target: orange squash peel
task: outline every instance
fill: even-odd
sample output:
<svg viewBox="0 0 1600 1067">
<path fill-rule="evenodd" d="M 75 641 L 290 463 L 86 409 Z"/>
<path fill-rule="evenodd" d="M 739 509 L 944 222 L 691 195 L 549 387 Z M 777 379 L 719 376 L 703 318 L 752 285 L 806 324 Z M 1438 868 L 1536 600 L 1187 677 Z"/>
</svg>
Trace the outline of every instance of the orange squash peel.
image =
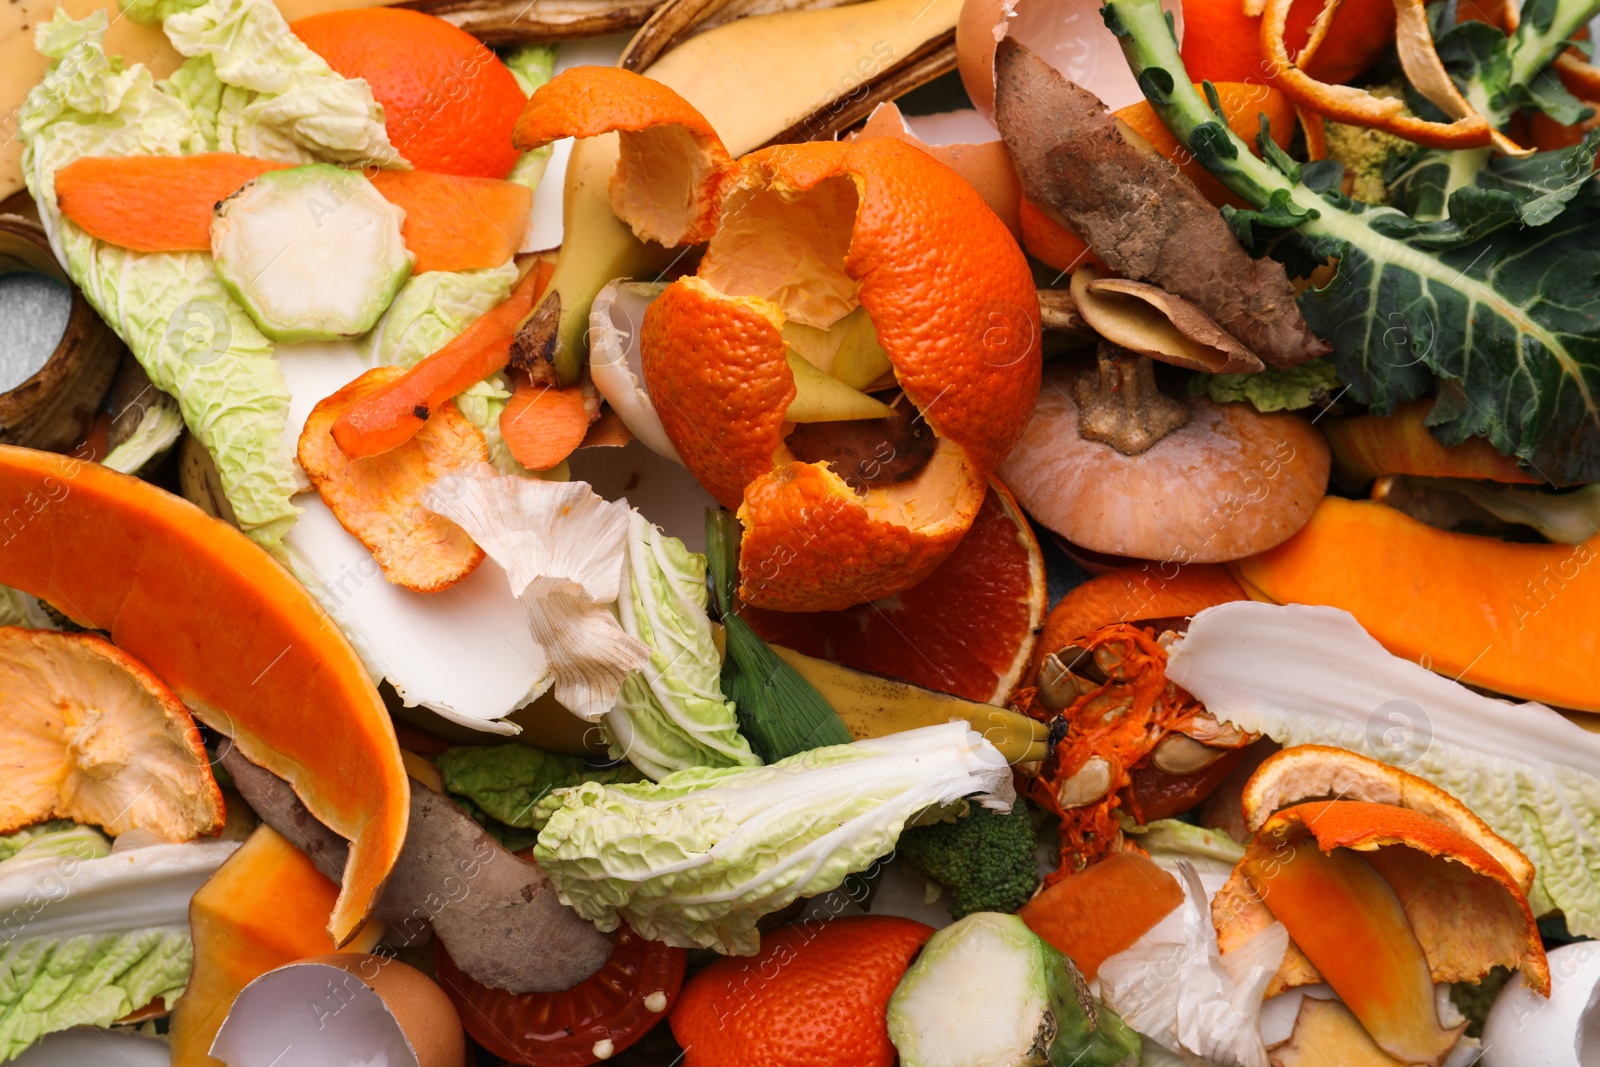
<svg viewBox="0 0 1600 1067">
<path fill-rule="evenodd" d="M 325 930 L 338 888 L 316 869 L 314 862 L 268 826 L 260 826 L 191 898 L 189 914 L 195 956 L 188 987 L 173 1008 L 170 1036 L 173 1067 L 220 1067 L 208 1052 L 238 993 L 267 971 L 307 957 L 329 953 L 336 949 Z M 345 950 L 353 952 L 369 952 L 382 934 L 383 924 L 370 924 Z"/>
<path fill-rule="evenodd" d="M 390 718 L 364 666 L 333 620 L 277 561 L 239 531 L 153 485 L 95 464 L 10 446 L 0 446 L 0 581 L 42 598 L 82 625 L 107 632 L 114 643 L 161 678 L 200 721 L 229 737 L 247 758 L 287 779 L 315 817 L 352 842 L 343 885 L 327 926 L 336 945 L 350 941 L 373 910 L 405 840 L 410 790 Z"/>
<path fill-rule="evenodd" d="M 563 136 L 620 135 L 620 161 L 609 185 L 612 208 L 637 236 L 666 244 L 707 242 L 697 273 L 675 281 L 648 309 L 640 333 L 645 382 L 667 435 L 689 469 L 719 502 L 738 511 L 745 530 L 740 558 L 741 596 L 754 605 L 781 610 L 838 610 L 905 589 L 930 574 L 958 543 L 980 509 L 989 476 L 1029 420 L 1040 377 L 1038 302 L 1026 260 L 1004 224 L 969 184 L 926 152 L 891 137 L 772 146 L 733 161 L 703 117 L 671 89 L 625 71 L 586 67 L 565 72 L 534 94 L 517 125 L 518 146 L 531 148 Z M 933 444 L 910 475 L 894 480 L 862 474 L 875 457 L 795 455 L 787 412 L 797 393 L 783 329 L 790 323 L 824 330 L 860 306 L 867 310 L 916 434 L 931 429 Z"/>
</svg>

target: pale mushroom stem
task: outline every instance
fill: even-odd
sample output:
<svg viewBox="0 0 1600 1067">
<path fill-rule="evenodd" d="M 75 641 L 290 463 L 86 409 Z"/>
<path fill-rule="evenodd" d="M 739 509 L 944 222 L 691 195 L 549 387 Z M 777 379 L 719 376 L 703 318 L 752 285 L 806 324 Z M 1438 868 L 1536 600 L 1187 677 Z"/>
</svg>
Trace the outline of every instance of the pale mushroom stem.
<svg viewBox="0 0 1600 1067">
<path fill-rule="evenodd" d="M 1161 393 L 1155 380 L 1153 361 L 1102 339 L 1097 350 L 1097 369 L 1078 376 L 1074 384 L 1074 397 L 1080 409 L 1079 434 L 1085 439 L 1106 444 L 1127 456 L 1140 454 L 1189 422 L 1190 408 L 1186 403 Z"/>
</svg>

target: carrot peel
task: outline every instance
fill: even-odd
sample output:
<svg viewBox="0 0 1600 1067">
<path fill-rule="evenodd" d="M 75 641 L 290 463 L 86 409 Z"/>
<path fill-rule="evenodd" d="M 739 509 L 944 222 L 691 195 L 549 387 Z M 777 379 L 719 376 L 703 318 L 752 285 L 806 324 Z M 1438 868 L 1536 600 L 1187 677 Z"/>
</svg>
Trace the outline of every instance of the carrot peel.
<svg viewBox="0 0 1600 1067">
<path fill-rule="evenodd" d="M 383 453 L 406 442 L 422 428 L 430 413 L 477 382 L 503 369 L 509 360 L 511 342 L 520 321 L 529 314 L 545 286 L 551 266 L 539 260 L 504 301 L 479 318 L 445 346 L 417 363 L 399 378 L 344 409 L 330 431 L 340 450 L 349 458 L 363 458 Z"/>
</svg>

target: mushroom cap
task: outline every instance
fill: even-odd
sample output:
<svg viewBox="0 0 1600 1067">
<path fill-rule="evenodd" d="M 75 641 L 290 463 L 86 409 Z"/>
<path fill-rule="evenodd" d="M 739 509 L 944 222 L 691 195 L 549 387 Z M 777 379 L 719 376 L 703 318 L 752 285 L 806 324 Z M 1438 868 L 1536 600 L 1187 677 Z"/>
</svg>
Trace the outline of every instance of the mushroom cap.
<svg viewBox="0 0 1600 1067">
<path fill-rule="evenodd" d="M 1070 360 L 1047 366 L 1034 414 L 1017 445 L 996 472 L 1032 517 L 1074 544 L 1093 551 L 1127 557 L 1184 563 L 1220 563 L 1256 554 L 1283 542 L 1303 526 L 1325 493 L 1330 469 L 1329 449 L 1320 432 L 1295 413 L 1262 414 L 1246 403 L 1218 404 L 1203 398 L 1190 398 L 1191 420 L 1139 455 L 1125 456 L 1110 446 L 1081 438 L 1071 384 L 1082 366 Z"/>
</svg>

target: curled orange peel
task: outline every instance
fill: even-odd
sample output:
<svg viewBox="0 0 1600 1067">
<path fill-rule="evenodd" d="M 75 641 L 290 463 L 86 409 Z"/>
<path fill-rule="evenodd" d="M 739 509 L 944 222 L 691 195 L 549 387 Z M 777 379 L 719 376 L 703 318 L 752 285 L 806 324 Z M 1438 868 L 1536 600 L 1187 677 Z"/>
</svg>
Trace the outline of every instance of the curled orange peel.
<svg viewBox="0 0 1600 1067">
<path fill-rule="evenodd" d="M 1321 44 L 1340 0 L 1329 0 L 1313 25 L 1308 45 L 1295 60 L 1289 57 L 1285 36 L 1288 18 L 1294 0 L 1266 0 L 1261 27 L 1261 44 L 1269 69 L 1276 72 L 1272 82 L 1304 108 L 1341 123 L 1383 130 L 1429 148 L 1456 149 L 1491 146 L 1504 154 L 1525 155 L 1529 153 L 1499 132 L 1463 98 L 1443 68 L 1429 31 L 1423 0 L 1394 0 L 1397 16 L 1397 46 L 1406 75 L 1424 96 L 1454 118 L 1449 122 L 1436 122 L 1404 114 L 1403 100 L 1377 97 L 1363 88 L 1320 82 L 1301 69 Z"/>
<path fill-rule="evenodd" d="M 1558 56 L 1553 63 L 1556 73 L 1565 87 L 1574 95 L 1590 103 L 1600 103 L 1600 68 L 1582 58 L 1580 53 L 1570 50 Z"/>
<path fill-rule="evenodd" d="M 707 120 L 685 98 L 664 84 L 616 67 L 587 66 L 568 69 L 536 90 L 513 128 L 513 145 L 527 152 L 566 137 L 590 138 L 613 132 L 619 135 L 620 157 L 609 189 L 614 212 L 641 238 L 669 246 L 707 241 L 717 229 L 721 207 L 720 187 L 733 162 L 727 150 Z"/>
<path fill-rule="evenodd" d="M 1027 261 L 1006 226 L 966 180 L 927 151 L 890 137 L 777 145 L 732 160 L 706 119 L 676 92 L 648 78 L 615 68 L 580 67 L 560 75 L 534 93 L 516 127 L 515 143 L 526 149 L 567 136 L 619 135 L 620 157 L 610 185 L 612 209 L 639 237 L 665 243 L 707 243 L 702 261 L 651 304 L 639 328 L 643 376 L 666 433 L 692 474 L 743 522 L 740 596 L 756 606 L 782 610 L 835 610 L 898 592 L 925 578 L 954 549 L 982 507 L 987 478 L 1028 424 L 1040 379 L 1038 300 Z M 864 457 L 849 444 L 800 447 L 786 409 L 797 393 L 785 328 L 828 329 L 863 307 L 894 374 L 895 404 L 936 439 L 928 456 L 901 476 L 873 473 L 899 457 L 894 445 Z"/>
</svg>

